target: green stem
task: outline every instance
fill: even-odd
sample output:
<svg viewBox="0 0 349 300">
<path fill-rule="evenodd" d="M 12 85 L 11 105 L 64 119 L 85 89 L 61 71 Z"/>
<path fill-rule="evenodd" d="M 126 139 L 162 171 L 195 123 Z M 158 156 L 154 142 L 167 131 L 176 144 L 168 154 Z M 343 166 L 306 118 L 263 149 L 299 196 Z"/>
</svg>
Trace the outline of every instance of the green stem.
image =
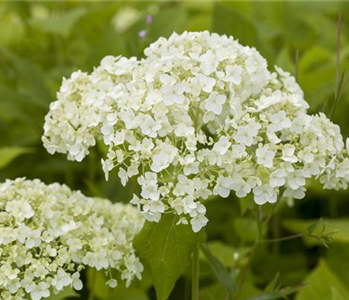
<svg viewBox="0 0 349 300">
<path fill-rule="evenodd" d="M 90 279 L 91 281 L 89 289 L 89 295 L 88 300 L 94 300 L 95 297 L 94 296 L 95 281 L 96 277 L 96 271 L 94 270 L 91 271 L 93 272 Z"/>
<path fill-rule="evenodd" d="M 193 252 L 192 259 L 192 300 L 199 300 L 199 249 L 198 244 Z"/>
<path fill-rule="evenodd" d="M 257 209 L 256 217 L 257 229 L 257 234 L 255 242 L 251 250 L 248 261 L 245 267 L 242 272 L 241 278 L 237 293 L 236 294 L 236 298 L 234 299 L 239 299 L 240 296 L 245 282 L 250 268 L 255 254 L 256 253 L 259 246 L 262 241 L 262 224 L 263 226 L 262 217 L 262 210 L 261 206 L 258 206 Z"/>
<path fill-rule="evenodd" d="M 296 239 L 303 237 L 305 235 L 302 233 L 298 233 L 300 234 L 296 234 L 288 236 L 278 238 L 268 239 L 263 240 L 264 243 L 272 243 L 285 241 L 289 240 Z"/>
</svg>

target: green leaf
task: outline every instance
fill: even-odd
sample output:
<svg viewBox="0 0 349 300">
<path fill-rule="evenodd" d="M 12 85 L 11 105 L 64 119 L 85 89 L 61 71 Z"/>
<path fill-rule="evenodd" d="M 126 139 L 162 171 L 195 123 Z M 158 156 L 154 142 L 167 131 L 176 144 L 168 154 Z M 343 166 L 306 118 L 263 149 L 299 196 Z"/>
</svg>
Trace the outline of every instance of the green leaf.
<svg viewBox="0 0 349 300">
<path fill-rule="evenodd" d="M 342 293 L 341 295 L 339 291 L 334 288 L 331 288 L 332 293 L 332 297 L 331 300 L 347 300 L 347 298 L 345 298 L 345 295 L 344 297 Z"/>
<path fill-rule="evenodd" d="M 296 292 L 300 289 L 300 286 L 295 286 L 297 287 L 286 287 L 279 290 L 278 291 L 262 293 L 262 294 L 252 297 L 245 299 L 248 300 L 267 300 L 284 299 L 288 296 Z M 309 299 L 308 299 L 306 300 L 311 300 Z"/>
<path fill-rule="evenodd" d="M 271 292 L 277 290 L 280 284 L 280 273 L 277 273 L 273 279 L 269 283 L 266 287 L 264 291 L 267 292 Z"/>
<path fill-rule="evenodd" d="M 13 160 L 19 156 L 24 154 L 33 152 L 33 149 L 29 148 L 19 147 L 2 147 L 4 148 L 0 148 L 0 169 L 4 168 L 5 167 L 10 164 Z"/>
<path fill-rule="evenodd" d="M 148 267 L 152 276 L 158 300 L 164 300 L 168 298 L 178 278 L 184 273 L 188 266 L 190 261 L 191 255 L 197 244 L 203 241 L 205 236 L 203 232 L 194 233 L 189 225 L 176 225 L 178 217 L 171 214 L 162 216 L 160 223 L 147 222 L 141 232 L 134 240 L 134 245 L 142 262 Z"/>
<path fill-rule="evenodd" d="M 250 208 L 251 210 L 251 202 L 249 198 L 245 197 L 246 198 L 239 198 L 240 210 L 240 215 L 243 216 Z"/>
<path fill-rule="evenodd" d="M 251 46 L 257 46 L 257 33 L 256 24 L 251 22 L 241 11 L 229 6 L 226 4 L 216 3 L 214 7 L 213 16 L 213 28 L 214 32 L 221 34 L 228 34 L 233 36 L 237 39 L 243 44 Z"/>
<path fill-rule="evenodd" d="M 74 297 L 78 297 L 78 295 L 71 287 L 67 287 L 69 288 L 66 288 L 61 292 L 56 295 L 55 296 L 52 292 L 51 295 L 51 296 L 47 298 L 44 299 L 49 300 L 63 300 L 67 298 Z"/>
<path fill-rule="evenodd" d="M 71 30 L 76 23 L 86 12 L 85 8 L 79 7 L 59 15 L 49 16 L 48 18 L 41 20 L 36 20 L 33 23 L 34 26 L 36 26 L 45 32 L 59 35 L 65 37 L 69 35 Z"/>
<path fill-rule="evenodd" d="M 105 283 L 109 278 L 108 274 L 106 274 L 102 271 L 98 271 L 89 267 L 87 270 L 87 287 L 90 292 L 93 291 L 94 299 L 105 300 L 119 299 L 126 300 L 149 300 L 145 291 L 145 289 L 138 286 L 136 286 L 143 282 L 145 273 L 142 274 L 142 282 L 136 281 L 135 280 L 132 282 L 130 287 L 126 287 L 124 281 L 120 279 L 119 274 L 115 274 L 114 278 L 118 280 L 118 284 L 116 288 L 111 288 Z"/>
<path fill-rule="evenodd" d="M 30 98 L 26 100 L 29 103 L 33 103 L 36 105 L 40 105 L 46 109 L 51 99 L 51 94 L 46 82 L 44 72 L 36 64 L 29 60 L 23 58 L 9 50 L 4 48 L 0 48 L 0 53 L 3 58 L 10 62 L 17 77 L 17 82 L 16 91 L 18 95 L 23 95 Z"/>
<path fill-rule="evenodd" d="M 105 300 L 109 300 L 114 299 L 131 300 L 149 300 L 148 296 L 147 296 L 146 292 L 139 289 L 133 288 L 119 288 L 117 287 L 112 293 L 113 297 L 111 299 L 110 297 Z"/>
<path fill-rule="evenodd" d="M 187 16 L 187 11 L 183 6 L 180 6 L 161 10 L 157 15 L 155 15 L 149 31 L 151 39 L 156 39 L 162 36 L 165 37 L 169 37 L 174 31 L 179 33 L 185 28 L 185 24 Z M 173 16 L 177 16 L 174 19 Z M 171 20 L 171 22 L 168 21 Z"/>
<path fill-rule="evenodd" d="M 275 276 L 275 274 L 280 273 L 280 281 L 286 286 L 291 286 L 296 285 L 301 282 L 308 272 L 308 262 L 306 257 L 304 253 L 295 251 L 284 253 L 276 253 L 270 254 L 270 253 L 267 247 L 265 250 L 258 253 L 256 259 L 255 266 L 258 270 L 259 282 L 263 283 L 264 285 L 272 280 Z M 265 291 L 272 291 L 272 290 L 265 289 Z M 276 243 L 273 245 L 281 245 Z"/>
<path fill-rule="evenodd" d="M 237 289 L 237 285 L 234 279 L 227 269 L 223 266 L 223 265 L 212 253 L 206 243 L 201 248 L 202 251 L 205 255 L 216 277 L 219 282 L 227 291 L 231 292 L 235 292 Z"/>
<path fill-rule="evenodd" d="M 239 260 L 243 258 L 249 253 L 250 249 L 247 247 L 243 247 L 235 248 L 230 245 L 225 244 L 217 240 L 216 241 L 212 241 L 208 242 L 208 245 L 213 255 L 226 267 L 233 267 L 234 263 L 235 265 L 238 258 Z"/>
<path fill-rule="evenodd" d="M 296 52 L 292 53 L 292 51 L 291 53 L 288 47 L 284 46 L 280 51 L 278 54 L 278 56 L 276 58 L 276 65 L 286 70 L 292 74 L 295 74 L 296 67 L 295 66 L 295 58 Z"/>
<path fill-rule="evenodd" d="M 220 284 L 216 283 L 214 284 L 200 288 L 200 299 L 203 300 L 222 300 L 226 298 L 227 292 Z"/>
<path fill-rule="evenodd" d="M 236 233 L 239 238 L 240 239 L 244 241 L 250 242 L 254 242 L 255 241 L 257 237 L 258 231 L 257 223 L 250 220 L 252 219 L 248 218 L 242 217 L 237 217 L 232 220 L 232 221 L 235 233 Z M 266 228 L 262 228 L 263 233 L 262 231 L 263 236 L 264 236 L 266 232 Z"/>
<path fill-rule="evenodd" d="M 327 263 L 330 269 L 334 272 L 344 285 L 347 285 L 349 281 L 349 244 L 347 243 L 337 243 L 332 245 L 327 253 L 326 263 Z"/>
<path fill-rule="evenodd" d="M 337 277 L 330 269 L 327 264 L 324 260 L 320 260 L 317 266 L 308 276 L 305 280 L 305 287 L 297 294 L 296 300 L 310 300 L 329 299 L 333 299 L 334 294 L 337 299 L 349 299 L 349 290 L 342 283 Z"/>
</svg>

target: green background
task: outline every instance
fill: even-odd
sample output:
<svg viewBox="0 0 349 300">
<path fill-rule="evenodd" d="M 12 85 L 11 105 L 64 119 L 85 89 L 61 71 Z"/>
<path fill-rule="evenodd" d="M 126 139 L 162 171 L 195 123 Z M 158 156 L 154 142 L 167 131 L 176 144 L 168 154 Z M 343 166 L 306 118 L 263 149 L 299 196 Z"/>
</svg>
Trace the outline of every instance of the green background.
<svg viewBox="0 0 349 300">
<path fill-rule="evenodd" d="M 67 184 L 74 189 L 81 189 L 86 195 L 107 197 L 113 201 L 127 202 L 131 198 L 132 186 L 123 189 L 115 175 L 107 184 L 101 171 L 100 160 L 104 147 L 98 146 L 83 163 L 68 162 L 63 155 L 49 155 L 42 146 L 41 137 L 43 124 L 50 102 L 54 101 L 63 77 L 67 77 L 75 70 L 91 71 L 105 55 L 142 56 L 143 48 L 161 36 L 167 37 L 173 32 L 209 30 L 221 34 L 232 35 L 244 44 L 256 47 L 267 60 L 271 69 L 277 65 L 297 76 L 299 83 L 304 91 L 312 113 L 323 111 L 328 115 L 333 105 L 336 87 L 337 13 L 342 12 L 342 25 L 339 74 L 349 67 L 349 2 L 129 2 L 0 2 L 0 181 L 18 177 L 39 178 L 48 183 L 56 181 Z M 309 237 L 277 243 L 264 244 L 258 248 L 239 300 L 260 294 L 278 272 L 282 286 L 297 286 L 304 281 L 308 283 L 292 297 L 298 300 L 349 300 L 349 213 L 348 192 L 324 191 L 317 184 L 310 184 L 306 199 L 296 201 L 291 208 L 284 203 L 278 206 L 278 212 L 270 221 L 264 233 L 268 239 L 305 231 L 307 227 L 321 217 L 325 218 L 325 233 L 338 230 L 328 250 L 317 240 Z M 207 203 L 209 222 L 206 232 L 211 250 L 232 277 L 239 277 L 248 259 L 256 234 L 256 228 L 249 213 L 242 214 L 248 200 L 244 202 L 233 197 L 224 200 L 218 199 Z M 106 300 L 110 299 L 135 300 L 156 299 L 151 277 L 146 269 L 143 282 L 134 284 L 129 291 L 119 286 L 114 292 L 105 287 L 100 274 L 86 274 L 86 278 L 94 276 L 86 286 L 91 287 L 94 283 L 95 299 Z M 201 300 L 217 300 L 232 299 L 211 270 L 206 259 L 201 256 Z M 349 85 L 346 85 L 331 119 L 340 126 L 344 137 L 349 136 Z M 190 288 L 190 279 L 187 271 L 177 282 L 170 299 L 189 300 Z M 153 15 L 153 21 L 150 25 L 146 24 L 146 15 Z M 138 32 L 147 28 L 146 38 L 140 38 Z M 273 298 L 252 298 L 257 299 L 280 299 L 275 292 Z M 268 214 L 272 208 L 266 206 L 263 213 Z M 279 290 L 270 284 L 267 291 Z M 88 292 L 84 289 L 82 299 L 87 299 Z"/>
</svg>

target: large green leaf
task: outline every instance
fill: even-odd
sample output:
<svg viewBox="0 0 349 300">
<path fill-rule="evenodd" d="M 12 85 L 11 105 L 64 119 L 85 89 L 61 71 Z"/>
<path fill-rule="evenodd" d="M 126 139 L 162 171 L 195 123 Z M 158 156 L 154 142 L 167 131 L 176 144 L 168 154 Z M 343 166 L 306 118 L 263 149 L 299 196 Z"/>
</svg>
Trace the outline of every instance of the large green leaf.
<svg viewBox="0 0 349 300">
<path fill-rule="evenodd" d="M 234 278 L 221 262 L 215 257 L 209 248 L 205 243 L 201 248 L 203 253 L 204 253 L 219 283 L 229 292 L 236 292 L 237 290 L 237 285 Z"/>
<path fill-rule="evenodd" d="M 223 300 L 227 299 L 227 295 L 229 295 L 226 289 L 222 287 L 222 285 L 218 283 L 216 283 L 211 285 L 203 287 L 200 291 L 200 299 L 203 300 Z M 240 295 L 238 299 L 237 299 L 230 297 L 229 299 L 239 300 L 243 300 L 247 298 L 257 294 L 261 292 L 258 288 L 255 287 L 249 278 L 247 278 L 240 293 Z M 230 296 L 232 295 L 231 293 Z"/>
<path fill-rule="evenodd" d="M 256 24 L 250 21 L 247 14 L 242 13 L 241 10 L 233 9 L 236 8 L 226 4 L 216 3 L 214 7 L 213 16 L 213 21 L 212 26 L 214 31 L 220 34 L 225 34 L 232 35 L 242 43 L 252 46 L 257 46 L 258 35 L 257 30 Z M 244 9 L 249 9 L 249 3 L 243 4 L 237 3 L 236 5 L 240 6 L 244 6 Z M 235 6 L 235 2 L 233 5 Z"/>
<path fill-rule="evenodd" d="M 171 214 L 163 215 L 159 223 L 147 222 L 139 235 L 135 238 L 134 245 L 141 260 L 150 270 L 154 283 L 158 300 L 167 300 L 174 287 L 175 283 L 178 279 L 185 271 L 189 265 L 192 252 L 199 243 L 204 240 L 204 232 L 194 233 L 189 225 L 176 225 L 179 218 Z"/>
<path fill-rule="evenodd" d="M 33 151 L 31 148 L 15 147 L 2 147 L 4 148 L 0 148 L 0 169 L 4 168 L 5 167 L 11 163 L 15 158 L 23 154 L 30 153 Z"/>
<path fill-rule="evenodd" d="M 102 271 L 98 271 L 89 267 L 87 270 L 87 287 L 89 291 L 91 298 L 91 292 L 95 298 L 101 300 L 111 300 L 115 299 L 130 300 L 150 300 L 145 292 L 146 288 L 138 286 L 143 284 L 144 279 L 145 272 L 143 272 L 142 277 L 142 281 L 138 281 L 136 280 L 132 281 L 131 286 L 127 288 L 124 281 L 120 279 L 120 273 L 114 274 L 119 284 L 114 288 L 109 287 L 106 282 L 110 277 Z"/>
<path fill-rule="evenodd" d="M 23 58 L 13 52 L 8 50 L 4 48 L 0 48 L 0 54 L 2 58 L 9 62 L 13 68 L 17 77 L 17 81 L 16 92 L 21 95 L 29 96 L 28 103 L 33 103 L 36 105 L 40 105 L 46 109 L 51 98 L 51 94 L 46 82 L 45 75 L 43 71 L 36 64 L 29 60 Z M 3 99 L 6 101 L 7 99 Z"/>
<path fill-rule="evenodd" d="M 187 13 L 186 9 L 182 6 L 178 6 L 172 8 L 164 9 L 158 14 L 154 16 L 153 22 L 152 22 L 150 30 L 151 39 L 156 39 L 162 36 L 168 37 L 175 31 L 179 33 L 185 29 L 185 22 L 187 17 Z M 173 16 L 177 16 L 174 19 Z M 168 21 L 171 20 L 171 22 Z"/>
<path fill-rule="evenodd" d="M 326 261 L 329 267 L 338 277 L 342 282 L 343 284 L 347 285 L 349 281 L 349 244 L 347 243 L 338 243 L 331 245 L 331 246 L 327 254 L 327 256 Z"/>
<path fill-rule="evenodd" d="M 232 268 L 236 262 L 237 258 L 240 260 L 245 258 L 248 253 L 249 255 L 250 249 L 249 247 L 242 247 L 236 248 L 229 245 L 216 240 L 217 241 L 212 241 L 208 242 L 208 244 L 212 253 L 225 267 L 229 267 Z"/>
<path fill-rule="evenodd" d="M 305 280 L 305 287 L 297 294 L 296 300 L 308 300 L 331 299 L 349 299 L 349 292 L 348 287 L 343 285 L 342 283 L 337 277 L 330 269 L 327 264 L 324 260 L 320 260 L 317 266 L 308 276 Z"/>
<path fill-rule="evenodd" d="M 45 299 L 48 300 L 60 300 L 71 299 L 71 297 L 78 297 L 78 294 L 70 287 L 68 287 L 56 295 L 55 294 L 51 294 L 51 296 Z"/>
<path fill-rule="evenodd" d="M 205 300 L 222 300 L 226 298 L 227 292 L 220 284 L 212 284 L 214 285 L 205 286 L 204 288 L 200 289 L 200 299 Z"/>
<path fill-rule="evenodd" d="M 79 7 L 57 15 L 53 15 L 41 20 L 36 20 L 33 23 L 34 26 L 36 26 L 45 32 L 60 35 L 64 37 L 67 37 L 73 27 L 82 16 L 86 13 L 86 9 L 83 7 Z"/>
<path fill-rule="evenodd" d="M 333 288 L 331 289 L 332 291 L 332 296 L 331 300 L 347 300 L 347 298 L 344 298 L 346 297 L 337 290 Z"/>
</svg>

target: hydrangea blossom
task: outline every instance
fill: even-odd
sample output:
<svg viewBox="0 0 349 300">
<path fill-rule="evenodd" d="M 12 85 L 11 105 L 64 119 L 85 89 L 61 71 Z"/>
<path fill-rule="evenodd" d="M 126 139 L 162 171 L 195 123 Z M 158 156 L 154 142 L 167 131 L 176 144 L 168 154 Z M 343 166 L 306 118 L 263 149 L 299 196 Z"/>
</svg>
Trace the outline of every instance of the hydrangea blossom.
<svg viewBox="0 0 349 300">
<path fill-rule="evenodd" d="M 81 192 L 73 192 L 67 186 L 56 184 L 46 185 L 38 180 L 17 179 L 13 181 L 8 180 L 0 185 L 0 299 L 9 300 L 31 299 L 36 300 L 49 297 L 53 293 L 58 293 L 68 286 L 72 286 L 75 290 L 81 290 L 83 286 L 80 276 L 80 271 L 87 267 L 104 270 L 110 279 L 107 283 L 115 287 L 117 282 L 113 277 L 117 271 L 128 286 L 134 277 L 140 278 L 143 267 L 136 255 L 132 243 L 133 238 L 142 228 L 144 220 L 137 210 L 129 205 L 113 204 L 109 200 L 85 197 Z"/>
<path fill-rule="evenodd" d="M 121 181 L 125 185 L 131 177 L 136 176 L 142 192 L 131 200 L 148 220 L 159 221 L 163 212 L 172 211 L 179 215 L 182 223 L 190 222 L 194 231 L 199 231 L 206 223 L 204 200 L 213 195 L 228 197 L 232 190 L 239 198 L 252 194 L 257 204 L 274 203 L 279 196 L 304 198 L 306 181 L 311 178 L 319 179 L 326 189 L 346 188 L 349 177 L 348 168 L 348 150 L 345 146 L 338 126 L 334 124 L 322 114 L 312 116 L 307 113 L 308 106 L 301 89 L 291 75 L 277 67 L 275 72 L 268 71 L 266 60 L 253 48 L 243 46 L 231 37 L 203 32 L 191 33 L 185 32 L 180 35 L 174 33 L 169 39 L 161 38 L 147 48 L 143 59 L 107 56 L 91 74 L 79 71 L 72 74 L 71 78 L 64 80 L 56 101 L 52 103 L 45 122 L 43 140 L 45 146 L 50 153 L 67 153 L 69 159 L 80 161 L 89 153 L 89 148 L 99 140 L 108 146 L 108 151 L 101 163 L 107 179 L 110 171 L 116 168 Z"/>
</svg>

